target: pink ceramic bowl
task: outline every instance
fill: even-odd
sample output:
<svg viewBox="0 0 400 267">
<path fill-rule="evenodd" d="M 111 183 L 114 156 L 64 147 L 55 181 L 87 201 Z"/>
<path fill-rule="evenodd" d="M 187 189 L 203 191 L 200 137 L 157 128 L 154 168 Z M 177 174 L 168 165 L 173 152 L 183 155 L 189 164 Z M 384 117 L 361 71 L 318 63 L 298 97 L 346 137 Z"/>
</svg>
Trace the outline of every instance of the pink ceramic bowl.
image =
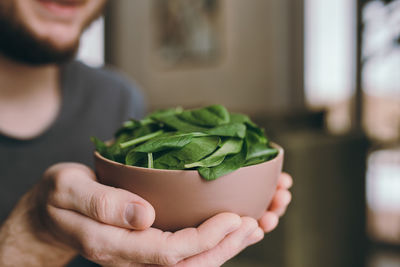
<svg viewBox="0 0 400 267">
<path fill-rule="evenodd" d="M 278 155 L 272 160 L 256 165 L 245 167 L 212 181 L 206 181 L 194 170 L 169 170 L 151 169 L 124 165 L 104 158 L 98 152 L 94 152 L 95 160 L 95 168 L 99 181 L 104 184 L 128 190 L 142 197 L 152 204 L 156 212 L 156 216 L 153 227 L 166 231 L 174 231 L 184 228 L 197 226 L 207 219 L 220 212 L 232 212 L 244 216 L 250 216 L 257 219 L 261 217 L 268 206 L 276 189 L 278 178 L 282 168 L 284 151 L 280 146 L 273 144 L 279 151 Z"/>
</svg>

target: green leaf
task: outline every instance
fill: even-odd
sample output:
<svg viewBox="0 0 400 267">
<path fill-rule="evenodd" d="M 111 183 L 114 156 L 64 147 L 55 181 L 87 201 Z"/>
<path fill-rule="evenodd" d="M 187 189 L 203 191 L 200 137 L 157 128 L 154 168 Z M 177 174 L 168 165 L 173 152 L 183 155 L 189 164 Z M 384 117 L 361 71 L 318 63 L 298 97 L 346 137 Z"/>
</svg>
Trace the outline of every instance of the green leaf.
<svg viewBox="0 0 400 267">
<path fill-rule="evenodd" d="M 113 160 L 120 163 L 124 163 L 125 161 L 125 156 L 129 149 L 124 149 L 120 147 L 120 140 L 116 140 L 109 148 L 108 151 L 110 152 L 108 153 L 112 155 Z M 122 138 L 121 139 L 122 141 Z"/>
<path fill-rule="evenodd" d="M 143 119 L 145 120 L 149 119 L 149 118 L 158 120 L 157 119 L 162 117 L 171 116 L 178 114 L 179 114 L 183 111 L 182 107 L 176 107 L 178 108 L 174 108 L 157 110 L 151 113 Z"/>
<path fill-rule="evenodd" d="M 268 159 L 272 156 L 276 156 L 278 152 L 276 149 L 272 148 L 268 145 L 268 141 L 264 135 L 260 135 L 258 131 L 254 131 L 254 130 L 255 129 L 252 128 L 248 129 L 246 135 L 247 153 L 246 158 L 247 162 L 259 162 L 260 158 Z M 259 160 L 255 160 L 251 160 L 256 158 L 259 158 Z"/>
<path fill-rule="evenodd" d="M 178 150 L 174 150 L 166 153 L 154 160 L 154 167 L 158 169 L 184 169 L 184 164 L 197 161 L 205 157 L 214 151 L 218 147 L 220 140 L 220 138 L 216 136 L 207 136 L 205 137 L 197 137 L 192 139 L 192 141 L 182 148 Z"/>
<path fill-rule="evenodd" d="M 173 134 L 167 133 L 167 134 L 150 140 L 140 145 L 133 150 L 140 152 L 152 153 L 157 152 L 168 149 L 176 149 L 181 148 L 187 144 L 191 141 L 193 137 L 204 136 L 207 134 L 194 132 L 195 133 L 177 133 Z"/>
<path fill-rule="evenodd" d="M 119 137 L 122 134 L 130 133 L 135 129 L 139 128 L 141 125 L 141 123 L 139 121 L 132 119 L 131 120 L 124 122 L 121 128 L 115 133 L 115 137 Z"/>
<path fill-rule="evenodd" d="M 208 134 L 213 135 L 224 136 L 229 137 L 233 137 L 244 138 L 246 134 L 246 126 L 242 123 L 231 123 L 223 125 L 222 125 L 203 131 Z"/>
<path fill-rule="evenodd" d="M 251 125 L 255 127 L 257 127 L 251 120 L 248 116 L 243 114 L 237 113 L 230 113 L 230 122 L 233 123 L 245 123 Z"/>
<path fill-rule="evenodd" d="M 206 128 L 194 125 L 179 118 L 175 115 L 170 115 L 166 116 L 160 116 L 156 118 L 156 120 L 168 126 L 169 127 L 178 131 L 185 132 L 204 132 L 209 129 L 207 128 Z"/>
<path fill-rule="evenodd" d="M 147 123 L 149 124 L 145 124 L 138 128 L 132 131 L 130 135 L 131 135 L 131 139 L 132 139 L 144 136 L 152 133 L 161 130 L 160 125 L 159 127 L 158 123 Z"/>
<path fill-rule="evenodd" d="M 154 124 L 157 122 L 150 117 L 146 117 L 141 120 L 140 121 L 141 126 L 145 126 L 150 124 Z"/>
<path fill-rule="evenodd" d="M 265 136 L 264 130 L 260 128 L 246 115 L 238 113 L 231 113 L 230 115 L 230 119 L 231 123 L 244 123 L 247 127 L 247 131 L 251 131 L 258 135 L 260 141 L 267 143 L 267 140 Z"/>
<path fill-rule="evenodd" d="M 241 167 L 264 162 L 273 158 L 277 155 L 278 151 L 270 146 L 263 129 L 259 128 L 247 115 L 236 113 L 229 113 L 222 105 L 213 105 L 202 108 L 189 110 L 175 108 L 155 111 L 139 121 L 133 119 L 125 122 L 115 135 L 115 141 L 111 144 L 106 144 L 95 137 L 91 138 L 100 154 L 111 160 L 129 165 L 152 168 L 167 169 L 197 169 L 204 178 L 210 180 L 217 178 Z"/>
<path fill-rule="evenodd" d="M 263 157 L 276 156 L 278 152 L 278 150 L 274 148 L 271 148 L 269 147 L 264 144 L 257 143 L 257 144 L 250 145 L 248 148 L 248 153 L 246 157 L 246 161 L 247 160 L 254 158 Z"/>
<path fill-rule="evenodd" d="M 112 157 L 109 153 L 107 145 L 102 141 L 96 137 L 92 136 L 91 138 L 90 136 L 90 140 L 94 143 L 96 151 L 98 152 L 103 156 L 109 159 L 113 158 Z"/>
<path fill-rule="evenodd" d="M 260 130 L 256 130 L 253 128 L 247 128 L 246 135 L 246 140 L 251 144 L 256 144 L 258 143 L 266 145 L 268 144 L 268 140 L 263 133 L 263 131 L 262 130 L 258 128 Z"/>
<path fill-rule="evenodd" d="M 278 149 L 272 148 L 268 145 L 268 141 L 264 135 L 260 135 L 260 131 L 255 131 L 254 128 L 248 128 L 246 136 L 246 142 L 247 150 L 246 161 L 244 166 L 247 166 L 261 163 L 273 158 L 278 154 Z"/>
<path fill-rule="evenodd" d="M 242 148 L 243 140 L 235 138 L 229 138 L 223 142 L 219 149 L 217 149 L 214 153 L 203 159 L 199 161 L 187 164 L 185 164 L 184 168 L 205 167 L 212 167 L 220 164 L 224 159 L 227 155 L 239 153 L 240 152 Z"/>
<path fill-rule="evenodd" d="M 119 141 L 126 137 L 123 133 L 113 144 L 109 145 L 105 144 L 105 143 L 95 137 L 92 137 L 91 140 L 95 143 L 96 149 L 100 154 L 106 158 L 120 163 L 124 163 L 124 160 L 126 151 L 122 150 L 119 146 Z"/>
<path fill-rule="evenodd" d="M 216 166 L 212 167 L 201 167 L 197 169 L 199 173 L 204 179 L 209 180 L 214 180 L 222 176 L 230 173 L 240 168 L 245 163 L 246 157 L 247 152 L 246 145 L 243 145 L 241 150 L 240 153 L 232 155 L 226 157 L 222 163 Z"/>
<path fill-rule="evenodd" d="M 136 138 L 130 140 L 119 144 L 120 148 L 127 148 L 131 146 L 133 146 L 140 143 L 147 141 L 158 136 L 162 134 L 163 132 L 164 131 L 160 130 L 159 131 L 148 134 L 140 137 Z M 144 151 L 139 151 L 142 152 L 146 152 Z"/>
<path fill-rule="evenodd" d="M 230 117 L 229 113 L 226 108 L 221 105 L 214 105 L 202 108 L 190 110 L 186 110 L 179 114 L 178 115 L 179 118 L 185 121 L 195 125 L 208 127 L 212 127 L 224 124 L 229 123 Z"/>
<path fill-rule="evenodd" d="M 260 157 L 252 158 L 248 160 L 247 159 L 243 166 L 243 167 L 253 165 L 259 164 L 267 161 L 273 158 L 274 157 L 270 157 L 266 156 L 264 157 Z"/>
<path fill-rule="evenodd" d="M 125 159 L 125 163 L 126 165 L 137 166 L 143 166 L 146 158 L 146 153 L 137 152 L 132 149 L 127 154 Z"/>
</svg>

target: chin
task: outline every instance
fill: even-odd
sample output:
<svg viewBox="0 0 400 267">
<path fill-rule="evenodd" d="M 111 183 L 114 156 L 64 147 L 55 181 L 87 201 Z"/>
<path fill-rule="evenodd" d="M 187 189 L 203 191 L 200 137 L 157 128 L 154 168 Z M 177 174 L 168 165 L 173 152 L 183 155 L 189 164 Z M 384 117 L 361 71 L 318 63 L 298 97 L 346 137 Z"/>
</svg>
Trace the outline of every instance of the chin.
<svg viewBox="0 0 400 267">
<path fill-rule="evenodd" d="M 43 40 L 43 41 L 48 43 L 49 44 L 55 49 L 60 51 L 67 50 L 71 49 L 71 47 L 75 47 L 80 44 L 79 43 L 80 36 L 81 34 L 79 30 L 73 31 L 72 33 L 70 29 L 69 30 L 49 31 L 45 34 L 35 36 L 39 40 Z"/>
<path fill-rule="evenodd" d="M 100 15 L 104 0 L 65 0 L 61 1 L 55 0 L 0 0 L 0 40 L 8 40 L 5 42 L 0 42 L 0 52 L 11 58 L 24 63 L 33 64 L 46 64 L 62 62 L 74 56 L 79 44 L 80 35 L 88 24 Z"/>
</svg>

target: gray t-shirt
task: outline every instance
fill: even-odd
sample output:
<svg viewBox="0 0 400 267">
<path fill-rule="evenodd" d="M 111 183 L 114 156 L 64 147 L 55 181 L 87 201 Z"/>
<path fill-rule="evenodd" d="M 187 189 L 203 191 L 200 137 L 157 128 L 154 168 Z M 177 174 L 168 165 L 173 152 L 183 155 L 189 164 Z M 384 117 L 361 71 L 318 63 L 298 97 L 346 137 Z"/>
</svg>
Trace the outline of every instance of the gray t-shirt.
<svg viewBox="0 0 400 267">
<path fill-rule="evenodd" d="M 5 135 L 0 132 L 0 225 L 5 220 L 20 197 L 41 179 L 42 174 L 50 165 L 60 162 L 79 162 L 93 167 L 93 146 L 89 139 L 92 135 L 104 140 L 110 139 L 117 128 L 119 128 L 122 122 L 130 118 L 140 118 L 144 115 L 145 105 L 143 96 L 137 88 L 119 75 L 112 71 L 103 69 L 93 69 L 77 61 L 72 61 L 61 67 L 60 83 L 62 92 L 62 105 L 57 118 L 47 130 L 38 136 L 27 140 L 20 140 Z M 92 266 L 81 259 L 73 262 L 70 266 Z"/>
</svg>

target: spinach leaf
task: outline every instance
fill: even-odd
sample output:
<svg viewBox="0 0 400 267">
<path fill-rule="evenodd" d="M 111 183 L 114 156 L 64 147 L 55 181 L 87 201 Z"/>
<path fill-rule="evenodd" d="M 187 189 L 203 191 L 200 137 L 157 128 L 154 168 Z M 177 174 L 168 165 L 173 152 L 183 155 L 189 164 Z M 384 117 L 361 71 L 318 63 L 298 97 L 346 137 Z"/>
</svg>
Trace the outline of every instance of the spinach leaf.
<svg viewBox="0 0 400 267">
<path fill-rule="evenodd" d="M 260 128 L 246 115 L 238 113 L 231 113 L 230 115 L 230 119 L 231 123 L 242 123 L 246 124 L 248 132 L 249 131 L 251 131 L 255 133 L 260 138 L 259 140 L 266 143 L 267 141 L 266 137 L 265 136 L 264 130 Z"/>
<path fill-rule="evenodd" d="M 95 144 L 96 149 L 100 154 L 106 158 L 120 163 L 124 163 L 124 161 L 125 155 L 127 151 L 123 149 L 120 148 L 119 144 L 124 140 L 128 139 L 130 135 L 123 133 L 115 140 L 113 144 L 109 145 L 106 144 L 97 138 L 95 137 L 91 137 L 92 142 Z"/>
<path fill-rule="evenodd" d="M 184 169 L 184 164 L 194 162 L 199 160 L 213 152 L 218 146 L 221 138 L 214 136 L 207 136 L 205 137 L 196 137 L 188 144 L 181 149 L 171 151 L 166 153 L 154 160 L 154 167 L 158 169 Z"/>
<path fill-rule="evenodd" d="M 246 126 L 242 123 L 231 123 L 223 125 L 222 125 L 203 131 L 208 134 L 213 135 L 224 136 L 229 137 L 233 137 L 244 138 L 246 134 Z"/>
<path fill-rule="evenodd" d="M 133 150 L 130 150 L 127 154 L 125 158 L 125 164 L 127 165 L 144 167 L 144 163 L 146 158 L 146 153 L 137 152 Z"/>
<path fill-rule="evenodd" d="M 162 130 L 158 124 L 156 123 L 147 123 L 138 128 L 133 130 L 130 134 L 131 138 L 132 139 L 144 136 L 157 131 Z"/>
<path fill-rule="evenodd" d="M 258 132 L 251 129 L 248 129 L 246 135 L 247 152 L 246 159 L 248 161 L 255 158 L 267 158 L 271 156 L 273 156 L 277 154 L 277 150 L 273 148 L 270 147 L 266 138 L 264 135 L 260 136 Z"/>
<path fill-rule="evenodd" d="M 183 109 L 181 107 L 177 107 L 177 108 L 164 109 L 155 111 L 150 114 L 144 118 L 144 120 L 153 119 L 157 120 L 157 119 L 162 117 L 171 116 L 182 113 Z"/>
<path fill-rule="evenodd" d="M 199 161 L 188 164 L 185 164 L 184 168 L 205 167 L 212 167 L 220 164 L 224 159 L 227 155 L 239 153 L 240 152 L 242 148 L 243 140 L 235 138 L 229 138 L 222 143 L 221 147 L 214 152 L 214 153 L 203 159 Z"/>
<path fill-rule="evenodd" d="M 277 154 L 278 152 L 278 150 L 274 148 L 270 148 L 264 144 L 257 143 L 259 144 L 253 144 L 248 147 L 248 152 L 246 157 L 246 161 L 247 160 L 254 158 L 272 156 Z"/>
<path fill-rule="evenodd" d="M 145 143 L 138 146 L 134 150 L 138 152 L 147 152 L 145 153 L 157 152 L 168 149 L 177 149 L 182 147 L 186 145 L 191 141 L 193 137 L 205 136 L 207 134 L 194 132 L 195 133 L 184 133 L 168 134 L 154 138 L 150 140 Z"/>
<path fill-rule="evenodd" d="M 112 160 L 113 160 L 120 163 L 124 163 L 125 157 L 126 154 L 128 149 L 124 149 L 120 147 L 120 143 L 116 141 L 110 146 L 109 146 L 108 150 L 109 152 L 112 156 Z"/>
<path fill-rule="evenodd" d="M 96 137 L 93 136 L 90 138 L 93 143 L 94 143 L 95 147 L 96 150 L 103 156 L 109 159 L 112 159 L 112 155 L 109 153 L 108 148 L 106 144 Z"/>
<path fill-rule="evenodd" d="M 259 128 L 247 115 L 236 113 L 229 113 L 222 105 L 213 105 L 202 108 L 187 110 L 176 108 L 155 111 L 139 121 L 133 119 L 123 124 L 121 128 L 116 132 L 114 142 L 109 145 L 94 137 L 91 138 L 98 152 L 108 159 L 128 165 L 161 169 L 193 169 L 198 171 L 202 177 L 208 180 L 212 180 L 235 170 L 241 167 L 260 163 L 272 159 L 278 154 L 277 150 L 271 147 L 263 129 Z"/>
<path fill-rule="evenodd" d="M 240 168 L 245 163 L 246 157 L 247 152 L 246 145 L 243 145 L 241 151 L 237 154 L 231 155 L 226 157 L 222 163 L 216 166 L 212 167 L 199 167 L 198 170 L 199 174 L 205 179 L 208 180 L 214 180 L 222 176 L 232 172 Z"/>
<path fill-rule="evenodd" d="M 130 120 L 125 122 L 124 122 L 121 128 L 117 130 L 116 134 L 115 132 L 115 137 L 119 138 L 118 137 L 122 134 L 131 133 L 134 132 L 132 131 L 142 126 L 140 122 L 133 119 Z"/>
<path fill-rule="evenodd" d="M 255 144 L 259 143 L 261 144 L 268 145 L 268 140 L 265 136 L 264 134 L 260 134 L 259 132 L 254 130 L 251 128 L 247 128 L 246 135 L 246 140 L 251 144 Z"/>
<path fill-rule="evenodd" d="M 247 152 L 246 159 L 244 166 L 247 166 L 256 164 L 261 163 L 270 159 L 276 156 L 279 150 L 272 148 L 268 145 L 268 141 L 264 135 L 260 136 L 258 131 L 255 131 L 251 128 L 247 130 L 246 139 Z"/>
<path fill-rule="evenodd" d="M 276 154 L 272 154 L 269 156 L 265 156 L 252 158 L 248 160 L 246 160 L 243 166 L 244 167 L 252 165 L 254 165 L 262 163 L 274 158 L 275 157 L 278 152 L 277 150 L 276 153 Z"/>
<path fill-rule="evenodd" d="M 119 144 L 120 147 L 123 148 L 127 148 L 134 145 L 147 141 L 162 134 L 163 132 L 164 131 L 160 130 L 159 131 L 151 133 L 148 134 L 140 137 L 136 138 L 130 140 Z M 140 152 L 144 152 L 146 151 L 142 151 Z"/>
<path fill-rule="evenodd" d="M 252 122 L 248 116 L 243 114 L 237 113 L 230 113 L 230 122 L 233 123 L 244 123 L 255 126 L 256 128 L 256 125 Z"/>
<path fill-rule="evenodd" d="M 175 115 L 168 115 L 166 116 L 160 116 L 156 118 L 157 121 L 162 123 L 175 130 L 183 132 L 204 132 L 209 128 L 206 128 L 194 125 L 179 118 Z"/>
<path fill-rule="evenodd" d="M 229 123 L 230 119 L 229 113 L 226 108 L 221 105 L 214 105 L 202 108 L 190 110 L 186 110 L 176 116 L 181 119 L 195 125 L 208 127 L 212 127 L 224 124 Z"/>
</svg>

